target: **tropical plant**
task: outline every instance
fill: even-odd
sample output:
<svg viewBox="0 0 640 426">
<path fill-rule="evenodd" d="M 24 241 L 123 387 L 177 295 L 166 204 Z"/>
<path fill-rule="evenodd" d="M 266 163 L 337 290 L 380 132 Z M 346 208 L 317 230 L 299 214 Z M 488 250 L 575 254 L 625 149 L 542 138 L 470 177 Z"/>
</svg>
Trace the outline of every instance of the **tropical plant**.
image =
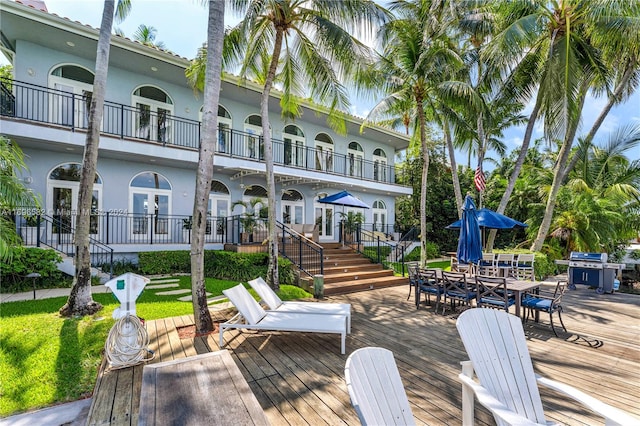
<svg viewBox="0 0 640 426">
<path fill-rule="evenodd" d="M 629 95 L 638 81 L 638 52 L 640 44 L 639 5 L 636 1 L 626 0 L 614 2 L 604 0 L 529 1 L 517 0 L 508 2 L 487 2 L 486 16 L 491 16 L 496 30 L 482 53 L 490 67 L 498 68 L 507 77 L 503 83 L 503 90 L 509 92 L 523 103 L 531 102 L 533 106 L 525 132 L 520 153 L 497 211 L 504 214 L 528 149 L 535 124 L 539 118 L 543 118 L 545 138 L 549 141 L 558 140 L 562 141 L 558 158 L 554 168 L 554 180 L 548 194 L 545 216 L 531 249 L 540 250 L 548 229 L 558 190 L 562 184 L 572 163 L 568 162 L 586 98 L 591 88 L 595 95 L 606 93 L 609 101 L 589 134 L 592 139 L 612 105 Z M 608 62 L 607 58 L 614 50 L 616 57 L 629 57 L 629 61 Z"/>
<path fill-rule="evenodd" d="M 381 30 L 381 44 L 384 50 L 378 57 L 372 69 L 362 74 L 361 83 L 369 89 L 378 85 L 382 86 L 384 97 L 372 110 L 366 120 L 377 122 L 377 118 L 398 109 L 396 105 L 400 103 L 406 108 L 410 104 L 410 110 L 415 111 L 414 119 L 420 145 L 420 153 L 422 160 L 422 174 L 420 192 L 421 265 L 426 265 L 427 226 L 426 205 L 430 156 L 427 133 L 427 113 L 442 129 L 448 126 L 443 118 L 447 115 L 442 101 L 446 93 L 450 92 L 450 79 L 456 69 L 463 64 L 455 48 L 455 43 L 449 36 L 449 9 L 445 2 L 416 0 L 410 1 L 401 0 L 392 3 L 390 8 L 398 17 L 386 24 Z"/>
<path fill-rule="evenodd" d="M 160 49 L 165 49 L 164 43 L 160 41 L 156 41 L 156 37 L 157 31 L 155 27 L 151 26 L 147 26 L 141 23 L 136 30 L 133 35 L 133 39 L 145 45 L 150 47 L 154 47 Z"/>
<path fill-rule="evenodd" d="M 350 211 L 346 213 L 339 212 L 340 216 L 341 216 L 344 229 L 345 234 L 352 234 L 357 231 L 359 227 L 363 224 L 365 219 L 363 213 Z"/>
<path fill-rule="evenodd" d="M 93 300 L 91 292 L 91 257 L 89 249 L 90 239 L 90 223 L 93 195 L 93 185 L 97 169 L 98 151 L 109 60 L 110 42 L 114 13 L 118 19 L 123 19 L 129 12 L 131 5 L 130 0 L 118 0 L 117 9 L 114 0 L 105 0 L 104 4 L 96 55 L 95 75 L 88 118 L 88 123 L 79 188 L 77 214 L 74 245 L 76 249 L 76 256 L 75 260 L 76 270 L 70 295 L 66 304 L 59 310 L 62 316 L 85 315 L 93 314 L 103 307 Z"/>
<path fill-rule="evenodd" d="M 640 159 L 631 160 L 624 154 L 640 148 L 640 125 L 622 127 L 613 133 L 603 147 L 596 146 L 584 140 L 580 141 L 576 154 L 579 158 L 574 169 L 569 176 L 568 183 L 559 190 L 556 212 L 552 221 L 549 236 L 562 242 L 568 256 L 569 251 L 607 252 L 611 253 L 635 236 L 640 225 L 637 213 L 640 205 Z"/>
<path fill-rule="evenodd" d="M 233 11 L 244 16 L 243 20 L 228 31 L 225 40 L 224 58 L 226 67 L 240 66 L 239 73 L 242 78 L 249 76 L 263 83 L 261 106 L 262 129 L 268 205 L 270 211 L 275 212 L 276 202 L 272 144 L 268 102 L 273 84 L 279 84 L 283 92 L 280 103 L 283 117 L 292 118 L 301 115 L 300 102 L 302 98 L 310 98 L 330 107 L 329 122 L 335 129 L 345 131 L 346 126 L 339 110 L 345 110 L 349 104 L 347 94 L 342 82 L 356 67 L 361 66 L 360 60 L 369 50 L 352 35 L 372 31 L 374 24 L 387 18 L 383 8 L 369 0 L 352 1 L 290 0 L 238 0 L 231 2 Z M 278 254 L 275 215 L 270 215 L 268 222 L 268 238 L 269 270 L 266 280 L 276 291 L 279 285 L 277 261 Z M 188 74 L 194 87 L 200 82 L 202 57 L 199 62 L 195 62 Z"/>
<path fill-rule="evenodd" d="M 20 148 L 9 140 L 4 137 L 0 136 L 0 209 L 2 213 L 0 215 L 0 259 L 4 262 L 9 261 L 12 256 L 13 248 L 21 243 L 16 231 L 16 227 L 12 217 L 12 213 L 16 212 L 19 208 L 27 206 L 38 208 L 40 204 L 39 198 L 31 191 L 26 188 L 19 174 L 27 169 L 24 159 L 24 155 Z"/>
<path fill-rule="evenodd" d="M 248 234 L 252 234 L 256 229 L 260 228 L 263 220 L 269 217 L 268 212 L 268 207 L 265 207 L 265 200 L 259 197 L 255 197 L 248 200 L 238 200 L 232 203 L 232 209 L 239 205 L 245 208 L 239 220 L 242 225 L 243 231 Z"/>
</svg>

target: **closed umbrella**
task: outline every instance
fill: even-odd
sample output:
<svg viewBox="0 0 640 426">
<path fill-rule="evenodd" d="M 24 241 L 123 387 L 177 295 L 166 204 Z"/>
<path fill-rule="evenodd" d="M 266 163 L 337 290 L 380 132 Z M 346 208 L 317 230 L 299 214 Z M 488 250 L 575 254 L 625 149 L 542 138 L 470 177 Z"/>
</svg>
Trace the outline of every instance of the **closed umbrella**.
<svg viewBox="0 0 640 426">
<path fill-rule="evenodd" d="M 481 240 L 480 227 L 478 222 L 476 206 L 471 197 L 467 195 L 464 202 L 460 230 L 460 234 L 457 252 L 457 258 L 460 263 L 477 263 L 482 257 L 482 244 Z"/>
</svg>

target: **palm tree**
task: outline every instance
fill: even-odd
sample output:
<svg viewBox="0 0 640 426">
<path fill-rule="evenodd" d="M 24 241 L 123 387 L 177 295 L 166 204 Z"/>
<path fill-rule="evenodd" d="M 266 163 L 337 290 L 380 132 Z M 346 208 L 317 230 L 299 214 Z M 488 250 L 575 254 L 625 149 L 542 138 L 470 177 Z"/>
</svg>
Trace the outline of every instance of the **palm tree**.
<svg viewBox="0 0 640 426">
<path fill-rule="evenodd" d="M 602 148 L 582 139 L 575 154 L 579 159 L 566 184 L 559 192 L 557 211 L 550 228 L 550 236 L 562 241 L 567 251 L 600 251 L 613 252 L 618 244 L 624 243 L 637 234 L 638 225 L 637 210 L 640 203 L 640 158 L 630 161 L 625 154 L 640 147 L 640 125 L 622 127 L 612 134 Z"/>
<path fill-rule="evenodd" d="M 191 265 L 192 301 L 196 328 L 199 333 L 205 333 L 213 331 L 213 324 L 207 302 L 204 272 L 204 247 L 207 222 L 207 210 L 213 172 L 214 155 L 217 138 L 217 115 L 220 91 L 222 68 L 222 48 L 224 36 L 224 25 L 225 1 L 209 0 L 208 28 L 206 49 L 208 53 L 204 81 L 203 130 L 200 145 L 194 202 L 191 249 Z"/>
<path fill-rule="evenodd" d="M 272 87 L 276 82 L 281 85 L 283 93 L 280 103 L 283 117 L 294 118 L 300 115 L 300 97 L 308 97 L 330 106 L 329 122 L 336 130 L 345 132 L 345 124 L 337 110 L 346 110 L 349 105 L 347 94 L 342 82 L 359 64 L 368 49 L 351 34 L 372 32 L 375 23 L 384 21 L 387 16 L 379 5 L 369 0 L 324 1 L 318 0 L 236 0 L 231 2 L 232 11 L 244 16 L 243 20 L 228 31 L 225 39 L 224 56 L 225 66 L 240 66 L 239 74 L 243 77 L 251 76 L 264 82 L 261 101 L 262 132 L 267 188 L 268 208 L 271 213 L 276 211 L 275 181 L 273 171 L 273 154 L 268 103 Z M 269 261 L 267 280 L 274 289 L 279 289 L 277 258 L 278 253 L 275 214 L 270 214 L 268 220 L 268 243 Z M 199 80 L 196 62 L 190 72 L 194 84 Z"/>
<path fill-rule="evenodd" d="M 79 187 L 75 239 L 76 258 L 75 262 L 76 268 L 73 285 L 71 292 L 66 304 L 60 310 L 60 314 L 64 316 L 81 315 L 89 315 L 98 311 L 103 307 L 98 303 L 93 301 L 91 293 L 91 260 L 89 248 L 90 216 L 93 193 L 93 185 L 97 167 L 99 143 L 108 68 L 111 33 L 115 13 L 119 19 L 124 19 L 131 7 L 130 0 L 118 0 L 117 9 L 114 0 L 105 0 L 97 48 L 94 83 L 89 112 L 87 132 Z"/>
<path fill-rule="evenodd" d="M 155 27 L 151 26 L 147 26 L 141 23 L 133 35 L 133 39 L 147 46 L 161 49 L 165 49 L 164 43 L 160 41 L 156 41 L 156 37 L 157 31 Z"/>
<path fill-rule="evenodd" d="M 10 261 L 12 254 L 12 248 L 19 244 L 20 240 L 16 232 L 16 228 L 15 223 L 11 220 L 9 212 L 14 212 L 20 208 L 28 207 L 38 208 L 40 204 L 38 199 L 33 192 L 28 190 L 24 185 L 21 178 L 17 173 L 28 170 L 24 161 L 24 156 L 20 148 L 9 140 L 0 136 L 0 210 L 4 213 L 0 215 L 0 260 L 5 261 Z"/>
<path fill-rule="evenodd" d="M 427 113 L 443 129 L 449 128 L 446 119 L 449 114 L 444 100 L 454 82 L 449 81 L 456 68 L 462 66 L 462 62 L 456 51 L 452 42 L 448 35 L 449 11 L 445 2 L 436 1 L 430 2 L 418 0 L 412 1 L 401 0 L 391 4 L 390 9 L 396 14 L 397 18 L 385 25 L 381 33 L 381 43 L 383 50 L 370 72 L 362 77 L 362 82 L 370 84 L 364 87 L 370 88 L 380 84 L 385 96 L 372 110 L 367 118 L 368 121 L 377 121 L 379 117 L 404 107 L 408 111 L 415 111 L 414 121 L 420 143 L 420 153 L 422 162 L 420 205 L 421 253 L 420 264 L 426 264 L 426 244 L 427 217 L 426 210 L 428 169 L 430 159 L 427 132 Z"/>
<path fill-rule="evenodd" d="M 545 217 L 531 250 L 539 250 L 548 230 L 550 213 L 552 214 L 557 192 L 566 175 L 566 165 L 577 130 L 586 95 L 594 83 L 610 81 L 610 71 L 604 63 L 598 45 L 604 46 L 607 39 L 610 46 L 622 46 L 623 34 L 628 31 L 635 41 L 637 30 L 638 3 L 634 1 L 611 2 L 607 0 L 597 0 L 586 2 L 578 0 L 548 1 L 516 1 L 494 3 L 499 29 L 483 52 L 489 64 L 507 71 L 512 70 L 504 86 L 524 103 L 534 98 L 533 108 L 524 136 L 520 155 L 497 210 L 503 213 L 510 198 L 529 146 L 535 122 L 539 117 L 543 117 L 545 135 L 548 140 L 558 139 L 563 141 L 554 171 L 554 182 L 549 193 Z"/>
</svg>

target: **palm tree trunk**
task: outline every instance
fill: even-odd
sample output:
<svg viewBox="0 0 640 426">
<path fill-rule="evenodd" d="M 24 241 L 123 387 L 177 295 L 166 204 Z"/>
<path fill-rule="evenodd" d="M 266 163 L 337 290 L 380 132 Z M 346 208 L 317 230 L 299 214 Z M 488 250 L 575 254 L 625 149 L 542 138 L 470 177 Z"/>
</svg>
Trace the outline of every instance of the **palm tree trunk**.
<svg viewBox="0 0 640 426">
<path fill-rule="evenodd" d="M 416 95 L 417 110 L 420 129 L 420 138 L 423 163 L 421 192 L 420 201 L 420 242 L 421 246 L 420 257 L 420 266 L 425 268 L 427 261 L 427 243 L 426 232 L 427 228 L 426 213 L 427 184 L 428 172 L 430 158 L 427 144 L 426 129 L 426 118 L 423 103 L 423 99 L 421 95 Z"/>
<path fill-rule="evenodd" d="M 208 333 L 214 329 L 207 302 L 204 272 L 204 247 L 207 224 L 207 210 L 213 172 L 214 155 L 218 134 L 217 130 L 218 112 L 222 66 L 222 47 L 224 35 L 224 17 L 225 1 L 209 0 L 207 40 L 207 61 L 205 71 L 203 118 L 202 127 L 202 136 L 200 145 L 192 221 L 191 262 L 192 302 L 196 329 L 198 333 Z"/>
<path fill-rule="evenodd" d="M 598 130 L 612 108 L 620 99 L 624 90 L 635 72 L 638 65 L 637 59 L 629 59 L 626 64 L 625 71 L 618 85 L 609 99 L 607 103 L 595 121 L 591 129 L 585 138 L 586 142 L 590 143 L 593 139 Z M 567 166 L 564 172 L 566 176 L 575 166 L 578 160 L 579 156 L 573 156 Z"/>
<path fill-rule="evenodd" d="M 109 58 L 111 32 L 115 8 L 115 0 L 105 0 L 97 48 L 94 81 L 88 120 L 88 130 L 86 135 L 82 169 L 80 179 L 75 234 L 75 262 L 76 268 L 73 285 L 67 302 L 60 310 L 60 314 L 64 316 L 81 315 L 92 315 L 103 307 L 92 299 L 91 284 L 90 227 L 91 207 L 93 195 L 93 187 L 97 166 L 100 136 L 100 125 L 102 120 Z"/>
<path fill-rule="evenodd" d="M 530 117 L 525 132 L 522 145 L 507 186 L 496 211 L 499 213 L 504 214 L 509 201 L 515 187 L 516 182 L 525 160 L 530 143 L 534 127 L 540 108 L 542 95 L 538 94 L 534 108 L 530 115 Z M 492 229 L 489 234 L 486 244 L 486 251 L 492 251 L 495 242 L 495 238 L 497 233 L 497 229 Z"/>
<path fill-rule="evenodd" d="M 461 219 L 463 203 L 463 199 L 460 186 L 455 155 L 455 150 L 453 144 L 449 127 L 446 121 L 443 124 L 443 131 L 449 155 L 451 170 L 453 184 L 456 202 L 457 211 L 459 219 Z"/>
<path fill-rule="evenodd" d="M 531 251 L 541 251 L 552 221 L 558 192 L 566 176 L 567 168 L 567 164 L 579 122 L 579 115 L 577 119 L 571 121 L 571 127 L 566 134 L 554 168 L 554 177 L 548 198 L 543 219 L 539 228 L 538 233 L 531 247 Z M 580 105 L 577 111 L 582 111 L 589 86 L 589 80 L 583 82 L 580 91 Z"/>
<path fill-rule="evenodd" d="M 263 129 L 264 149 L 268 205 L 268 254 L 269 260 L 267 272 L 267 281 L 274 290 L 279 290 L 278 255 L 278 243 L 276 235 L 276 198 L 274 173 L 273 146 L 271 136 L 268 105 L 270 93 L 275 76 L 283 42 L 283 30 L 277 27 L 274 43 L 274 48 L 270 65 L 263 89 L 261 103 L 262 131 Z"/>
</svg>

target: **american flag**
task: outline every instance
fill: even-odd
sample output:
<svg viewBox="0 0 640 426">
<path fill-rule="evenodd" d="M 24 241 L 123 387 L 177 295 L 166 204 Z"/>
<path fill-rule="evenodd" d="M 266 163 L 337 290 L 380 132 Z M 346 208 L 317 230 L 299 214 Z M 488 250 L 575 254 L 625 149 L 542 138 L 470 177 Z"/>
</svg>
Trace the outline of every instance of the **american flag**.
<svg viewBox="0 0 640 426">
<path fill-rule="evenodd" d="M 476 170 L 475 169 L 474 181 L 476 188 L 479 192 L 483 192 L 485 190 L 486 186 L 486 182 L 484 174 L 481 166 L 478 166 Z"/>
</svg>

